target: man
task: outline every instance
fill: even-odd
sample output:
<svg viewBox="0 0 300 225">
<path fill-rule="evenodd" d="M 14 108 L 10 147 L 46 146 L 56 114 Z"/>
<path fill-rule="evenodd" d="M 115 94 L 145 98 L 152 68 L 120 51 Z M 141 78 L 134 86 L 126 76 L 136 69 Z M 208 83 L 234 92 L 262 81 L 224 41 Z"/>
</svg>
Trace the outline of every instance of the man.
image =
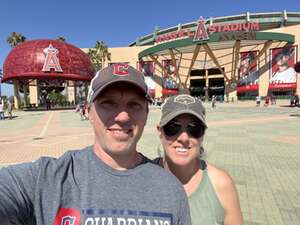
<svg viewBox="0 0 300 225">
<path fill-rule="evenodd" d="M 4 120 L 5 119 L 4 110 L 4 105 L 2 100 L 1 99 L 0 97 L 0 120 Z"/>
<path fill-rule="evenodd" d="M 91 83 L 88 99 L 89 103 L 89 118 L 95 134 L 95 141 L 93 147 L 78 151 L 69 151 L 58 159 L 42 158 L 35 162 L 9 167 L 0 171 L 0 225 L 17 224 L 44 225 L 162 225 L 191 225 L 187 200 L 182 187 L 176 178 L 154 165 L 136 149 L 137 143 L 141 136 L 147 119 L 148 111 L 148 102 L 147 87 L 141 73 L 128 65 L 114 64 L 99 71 L 94 78 Z"/>
<path fill-rule="evenodd" d="M 288 48 L 284 48 L 275 58 L 276 63 L 278 67 L 277 71 L 274 73 L 273 74 L 270 80 L 270 83 L 295 83 L 297 75 L 295 70 L 293 67 L 289 67 L 289 61 L 291 56 L 290 49 Z"/>
<path fill-rule="evenodd" d="M 255 57 L 254 52 L 251 51 L 241 56 L 239 72 L 239 85 L 243 86 L 244 85 L 250 85 L 257 84 L 258 82 L 259 75 L 258 71 L 256 67 L 249 68 Z"/>
<path fill-rule="evenodd" d="M 11 121 L 12 118 L 12 112 L 13 108 L 12 104 L 10 100 L 8 100 L 7 104 L 7 108 L 8 116 Z"/>
</svg>

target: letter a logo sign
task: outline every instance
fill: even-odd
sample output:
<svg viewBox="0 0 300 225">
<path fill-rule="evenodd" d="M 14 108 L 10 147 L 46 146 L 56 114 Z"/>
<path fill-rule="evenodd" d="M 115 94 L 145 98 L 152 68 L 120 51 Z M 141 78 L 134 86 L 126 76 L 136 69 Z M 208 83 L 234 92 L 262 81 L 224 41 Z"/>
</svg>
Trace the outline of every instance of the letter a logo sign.
<svg viewBox="0 0 300 225">
<path fill-rule="evenodd" d="M 194 41 L 206 40 L 210 39 L 209 38 L 206 28 L 204 19 L 201 17 L 198 22 L 197 30 L 196 31 L 194 37 Z"/>
<path fill-rule="evenodd" d="M 63 72 L 63 71 L 60 65 L 59 60 L 57 55 L 59 51 L 50 44 L 49 43 L 49 47 L 44 49 L 43 51 L 45 55 L 45 60 L 42 71 L 47 72 L 48 72 L 52 69 L 54 69 L 55 72 Z"/>
</svg>

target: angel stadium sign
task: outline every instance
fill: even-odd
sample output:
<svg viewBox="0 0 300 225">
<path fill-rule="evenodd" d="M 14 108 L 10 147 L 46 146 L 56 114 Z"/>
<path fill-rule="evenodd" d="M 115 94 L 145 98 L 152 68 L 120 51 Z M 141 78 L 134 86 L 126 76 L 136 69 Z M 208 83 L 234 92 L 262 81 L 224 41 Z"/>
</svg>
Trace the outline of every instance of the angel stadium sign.
<svg viewBox="0 0 300 225">
<path fill-rule="evenodd" d="M 236 32 L 240 32 L 259 31 L 260 27 L 258 22 L 251 22 L 229 23 L 222 23 L 218 24 L 206 25 L 204 19 L 200 18 L 197 25 L 196 29 L 194 28 L 179 29 L 178 31 L 175 31 L 160 35 L 155 39 L 155 42 L 158 43 L 164 42 L 177 39 L 190 38 L 194 40 L 195 41 L 204 40 L 208 40 L 210 34 L 217 33 Z"/>
</svg>

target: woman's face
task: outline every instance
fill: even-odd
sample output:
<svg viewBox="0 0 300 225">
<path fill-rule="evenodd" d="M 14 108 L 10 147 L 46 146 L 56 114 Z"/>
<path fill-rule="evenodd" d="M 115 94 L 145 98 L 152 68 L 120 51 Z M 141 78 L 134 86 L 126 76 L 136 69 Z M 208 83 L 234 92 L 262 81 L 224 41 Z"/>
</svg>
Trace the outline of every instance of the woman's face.
<svg viewBox="0 0 300 225">
<path fill-rule="evenodd" d="M 199 156 L 200 152 L 200 148 L 202 144 L 205 130 L 205 128 L 199 119 L 189 114 L 183 114 L 176 117 L 163 127 L 157 127 L 159 135 L 164 151 L 165 156 L 167 161 L 177 166 L 186 166 L 196 161 Z"/>
</svg>

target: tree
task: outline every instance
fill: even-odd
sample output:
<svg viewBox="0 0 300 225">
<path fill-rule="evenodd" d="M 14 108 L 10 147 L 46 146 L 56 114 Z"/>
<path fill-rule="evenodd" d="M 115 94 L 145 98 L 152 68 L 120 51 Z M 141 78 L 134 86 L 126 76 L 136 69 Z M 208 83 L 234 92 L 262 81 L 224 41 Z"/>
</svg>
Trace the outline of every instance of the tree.
<svg viewBox="0 0 300 225">
<path fill-rule="evenodd" d="M 55 39 L 63 42 L 66 42 L 66 38 L 62 36 L 59 36 Z"/>
<path fill-rule="evenodd" d="M 53 91 L 49 93 L 48 96 L 51 103 L 55 105 L 59 105 L 62 106 L 66 104 L 67 100 L 66 98 L 63 94 L 55 92 L 56 91 Z"/>
<path fill-rule="evenodd" d="M 13 48 L 17 46 L 17 45 L 26 41 L 26 37 L 21 34 L 22 33 L 12 32 L 10 36 L 7 39 L 7 43 L 10 44 L 11 47 Z"/>
<path fill-rule="evenodd" d="M 17 45 L 26 41 L 26 37 L 21 34 L 22 33 L 12 32 L 10 36 L 7 39 L 7 43 L 13 48 L 17 46 Z M 14 80 L 14 94 L 15 96 L 17 101 L 15 106 L 18 110 L 20 108 L 20 104 L 19 87 L 19 80 L 18 82 L 15 78 Z"/>
<path fill-rule="evenodd" d="M 88 54 L 92 62 L 96 69 L 96 70 L 100 70 L 103 67 L 106 60 L 110 61 L 111 59 L 111 53 L 108 52 L 108 48 L 104 41 L 96 41 L 95 47 L 93 49 L 89 49 Z"/>
</svg>

